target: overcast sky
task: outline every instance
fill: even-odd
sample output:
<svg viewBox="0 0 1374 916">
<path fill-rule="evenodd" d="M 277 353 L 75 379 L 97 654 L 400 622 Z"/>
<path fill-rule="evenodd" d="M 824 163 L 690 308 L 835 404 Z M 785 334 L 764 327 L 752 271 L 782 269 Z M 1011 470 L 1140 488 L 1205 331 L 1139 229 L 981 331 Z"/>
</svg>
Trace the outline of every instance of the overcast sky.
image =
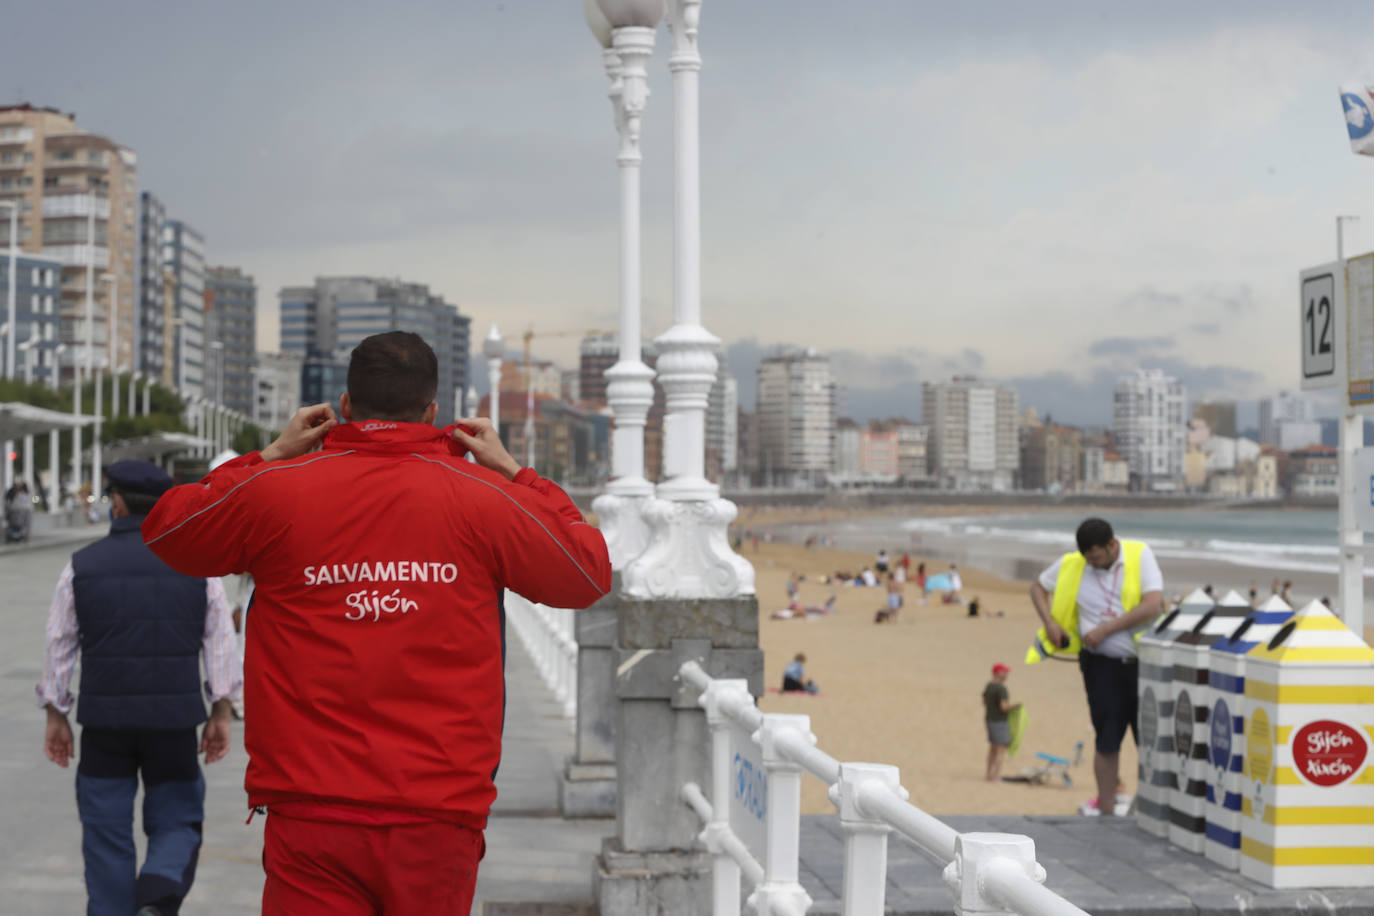
<svg viewBox="0 0 1374 916">
<path fill-rule="evenodd" d="M 704 0 L 702 20 L 703 322 L 733 346 L 732 365 L 782 342 L 830 351 L 851 414 L 913 413 L 920 381 L 967 371 L 1018 384 L 1024 400 L 1071 422 L 1108 421 L 1111 383 L 1122 368 L 1158 365 L 1182 376 L 1197 397 L 1255 398 L 1297 382 L 1296 271 L 1334 258 L 1334 215 L 1374 215 L 1374 160 L 1350 153 L 1336 86 L 1374 75 L 1368 20 L 1357 3 L 927 3 L 910 0 Z M 324 274 L 383 274 L 428 284 L 472 318 L 476 338 L 495 320 L 509 335 L 616 327 L 616 144 L 599 49 L 584 24 L 581 0 L 443 0 L 439 2 L 42 2 L 14 8 L 0 34 L 0 99 L 55 106 L 138 152 L 140 183 L 207 236 L 210 262 L 242 266 L 259 280 L 261 347 L 275 347 L 277 290 Z M 664 29 L 653 61 L 644 140 L 645 329 L 662 332 L 671 318 L 671 95 Z M 536 347 L 539 353 L 573 365 L 575 337 Z M 1365 250 L 1357 229 L 1347 253 Z"/>
</svg>

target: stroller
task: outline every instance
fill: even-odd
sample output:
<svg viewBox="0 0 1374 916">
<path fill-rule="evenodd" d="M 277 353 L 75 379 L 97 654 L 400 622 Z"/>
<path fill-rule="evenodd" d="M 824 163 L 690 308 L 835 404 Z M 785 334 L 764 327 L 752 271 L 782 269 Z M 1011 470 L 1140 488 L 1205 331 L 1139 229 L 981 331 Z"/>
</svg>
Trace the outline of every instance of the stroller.
<svg viewBox="0 0 1374 916">
<path fill-rule="evenodd" d="M 25 542 L 29 537 L 32 518 L 32 502 L 26 487 L 16 487 L 11 490 L 5 502 L 5 543 Z"/>
</svg>

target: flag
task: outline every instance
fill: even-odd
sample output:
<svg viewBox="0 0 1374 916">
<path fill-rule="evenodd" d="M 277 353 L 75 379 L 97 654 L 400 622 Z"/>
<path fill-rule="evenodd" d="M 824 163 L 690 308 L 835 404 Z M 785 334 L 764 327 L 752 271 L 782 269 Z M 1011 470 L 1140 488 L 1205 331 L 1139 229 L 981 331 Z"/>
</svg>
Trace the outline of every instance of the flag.
<svg viewBox="0 0 1374 916">
<path fill-rule="evenodd" d="M 1357 84 L 1342 85 L 1340 90 L 1345 119 L 1353 153 L 1374 156 L 1374 98 L 1369 87 Z"/>
</svg>

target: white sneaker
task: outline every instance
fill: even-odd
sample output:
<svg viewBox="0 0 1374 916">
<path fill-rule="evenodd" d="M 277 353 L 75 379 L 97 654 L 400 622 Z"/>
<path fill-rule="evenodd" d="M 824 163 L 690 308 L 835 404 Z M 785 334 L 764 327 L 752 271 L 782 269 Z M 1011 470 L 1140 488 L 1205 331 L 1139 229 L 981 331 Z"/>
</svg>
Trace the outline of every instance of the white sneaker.
<svg viewBox="0 0 1374 916">
<path fill-rule="evenodd" d="M 1079 814 L 1086 817 L 1098 817 L 1101 813 L 1098 806 L 1098 800 L 1095 798 L 1084 802 L 1079 805 Z"/>
</svg>

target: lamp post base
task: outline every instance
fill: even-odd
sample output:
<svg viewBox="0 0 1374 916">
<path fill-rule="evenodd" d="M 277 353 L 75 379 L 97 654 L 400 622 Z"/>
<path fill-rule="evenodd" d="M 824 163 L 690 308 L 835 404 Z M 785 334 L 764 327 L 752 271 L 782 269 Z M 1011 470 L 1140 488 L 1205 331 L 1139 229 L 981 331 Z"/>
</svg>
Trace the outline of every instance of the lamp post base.
<svg viewBox="0 0 1374 916">
<path fill-rule="evenodd" d="M 649 530 L 647 547 L 623 570 L 624 594 L 637 598 L 733 598 L 754 595 L 754 568 L 731 548 L 727 534 L 729 525 L 738 514 L 733 502 L 716 497 L 704 499 L 648 499 L 641 511 Z"/>
<path fill-rule="evenodd" d="M 605 493 L 596 497 L 591 506 L 600 519 L 600 529 L 606 541 L 610 561 L 614 569 L 622 569 L 642 553 L 649 543 L 649 531 L 643 516 L 643 506 L 651 497 L 653 486 L 644 480 L 625 483 L 623 479 L 612 482 Z M 640 483 L 643 487 L 635 487 L 634 483 Z M 616 484 L 625 484 L 618 488 Z"/>
</svg>

